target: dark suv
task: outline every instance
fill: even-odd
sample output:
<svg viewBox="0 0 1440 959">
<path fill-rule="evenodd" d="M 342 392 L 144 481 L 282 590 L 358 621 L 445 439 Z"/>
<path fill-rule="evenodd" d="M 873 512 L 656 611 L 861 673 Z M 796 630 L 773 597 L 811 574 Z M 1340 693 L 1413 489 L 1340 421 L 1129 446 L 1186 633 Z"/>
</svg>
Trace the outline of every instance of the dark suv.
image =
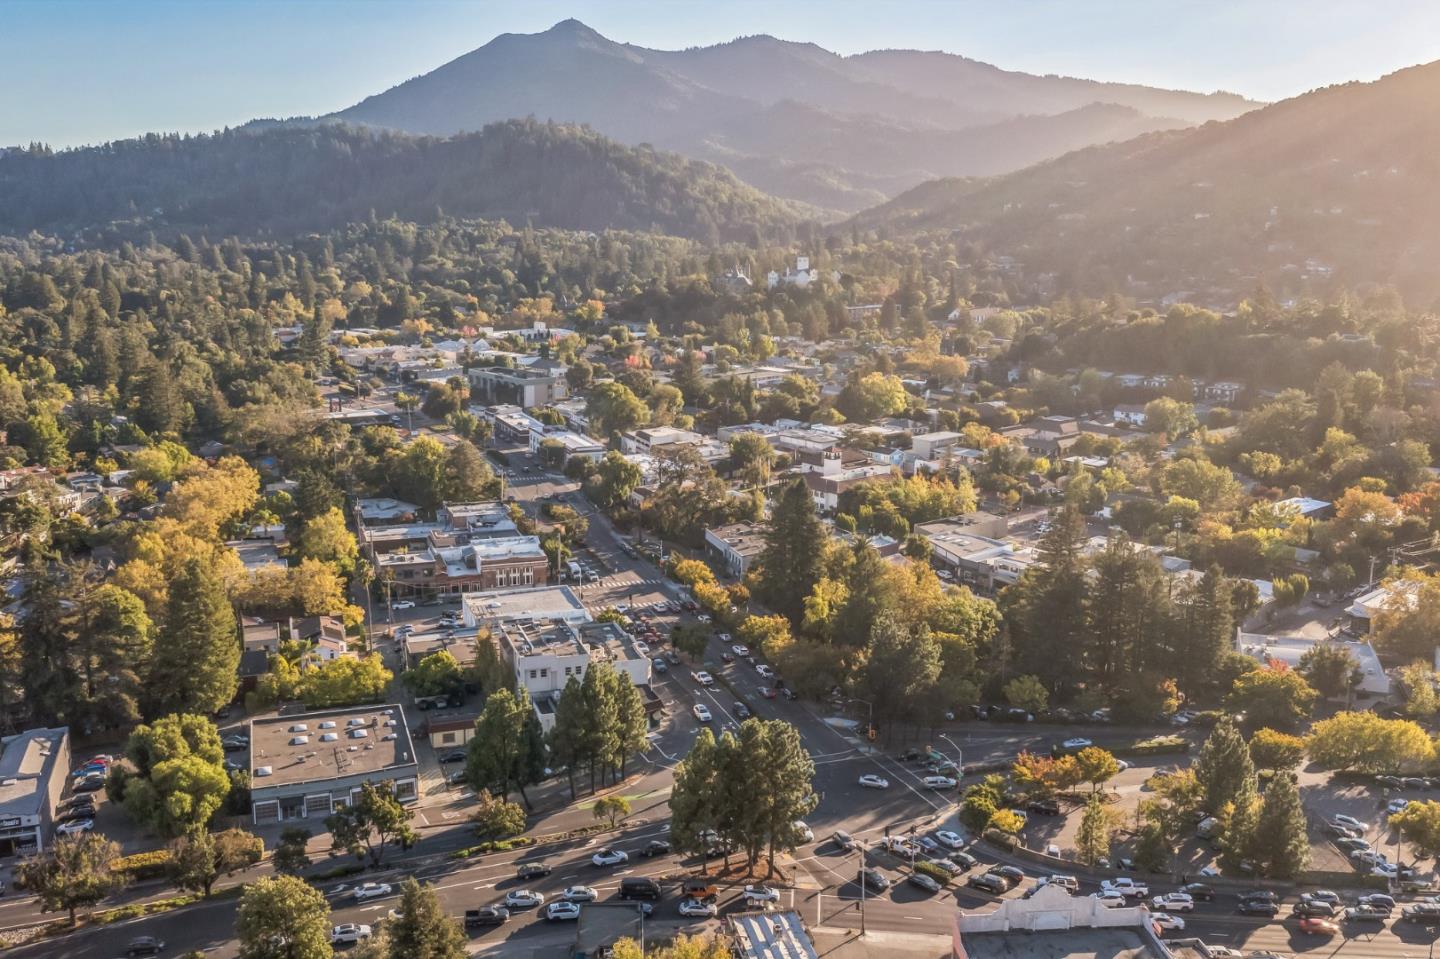
<svg viewBox="0 0 1440 959">
<path fill-rule="evenodd" d="M 969 887 L 977 889 L 996 895 L 1001 895 L 1008 890 L 1009 884 L 1005 879 L 992 873 L 987 873 L 973 876 L 966 882 Z"/>
<path fill-rule="evenodd" d="M 519 866 L 517 870 L 517 878 L 521 880 L 526 880 L 538 878 L 546 876 L 552 872 L 552 867 L 545 863 L 541 862 L 528 862 Z"/>
<path fill-rule="evenodd" d="M 142 936 L 131 940 L 127 946 L 124 954 L 128 957 L 141 957 L 158 956 L 165 950 L 165 941 L 149 936 Z"/>
<path fill-rule="evenodd" d="M 878 891 L 882 892 L 888 889 L 891 884 L 890 880 L 877 870 L 873 868 L 867 868 L 859 870 L 856 881 L 868 891 Z"/>
</svg>

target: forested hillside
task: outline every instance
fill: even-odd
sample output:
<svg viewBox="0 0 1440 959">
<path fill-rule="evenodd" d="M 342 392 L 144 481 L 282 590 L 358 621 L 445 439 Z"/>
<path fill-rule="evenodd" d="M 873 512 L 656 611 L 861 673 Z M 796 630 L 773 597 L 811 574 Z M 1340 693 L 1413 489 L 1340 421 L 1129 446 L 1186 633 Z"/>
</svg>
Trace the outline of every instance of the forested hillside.
<svg viewBox="0 0 1440 959">
<path fill-rule="evenodd" d="M 1262 280 L 1277 289 L 1293 289 L 1303 279 L 1343 288 L 1372 282 L 1391 283 L 1427 303 L 1440 293 L 1440 277 L 1433 267 L 1440 253 L 1440 235 L 1435 230 L 1440 200 L 1440 62 L 1400 71 L 1371 84 L 1354 83 L 1321 89 L 1226 122 L 1084 150 L 990 182 L 951 180 L 926 184 L 856 218 L 859 225 L 905 229 L 961 230 L 965 238 L 1019 258 L 1031 271 L 1056 271 L 1067 285 L 1098 293 L 1122 284 L 1164 295 L 1175 290 L 1219 289 L 1244 294 Z"/>
<path fill-rule="evenodd" d="M 787 238 L 806 212 L 798 206 L 766 196 L 717 167 L 649 149 L 623 146 L 583 128 L 517 120 L 492 125 L 479 132 L 449 138 L 417 137 L 334 124 L 276 126 L 190 137 L 156 135 L 54 154 L 45 149 L 14 150 L 0 156 L 0 229 L 8 232 L 76 230 L 109 225 L 247 235 L 316 231 L 376 216 L 431 220 L 436 211 L 578 229 L 651 229 L 707 241 Z"/>
</svg>

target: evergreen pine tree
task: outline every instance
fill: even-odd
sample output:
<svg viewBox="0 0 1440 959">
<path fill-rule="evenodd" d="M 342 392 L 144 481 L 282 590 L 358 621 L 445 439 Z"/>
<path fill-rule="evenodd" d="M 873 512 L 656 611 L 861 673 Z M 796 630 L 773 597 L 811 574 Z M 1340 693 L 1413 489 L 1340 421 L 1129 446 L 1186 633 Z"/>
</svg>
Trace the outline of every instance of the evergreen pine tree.
<svg viewBox="0 0 1440 959">
<path fill-rule="evenodd" d="M 1310 847 L 1305 816 L 1294 775 L 1288 772 L 1275 775 L 1266 790 L 1259 813 L 1255 831 L 1248 846 L 1250 858 L 1264 875 L 1274 878 L 1293 879 L 1307 867 Z"/>
<path fill-rule="evenodd" d="M 1254 790 L 1255 770 L 1246 741 L 1231 718 L 1225 717 L 1218 723 L 1205 742 L 1197 756 L 1193 768 L 1203 795 L 1203 808 L 1216 813 L 1230 803 L 1235 802 L 1242 789 Z"/>
<path fill-rule="evenodd" d="M 787 617 L 797 629 L 803 618 L 804 601 L 820 578 L 826 533 L 816 517 L 808 490 L 802 480 L 795 480 L 783 490 L 773 510 L 765 548 L 760 557 L 759 595 L 771 608 Z"/>
<path fill-rule="evenodd" d="M 170 588 L 163 626 L 155 650 L 148 688 L 152 715 L 185 712 L 210 714 L 232 700 L 236 692 L 240 647 L 234 611 L 221 580 L 203 560 L 196 558 L 187 561 Z"/>
<path fill-rule="evenodd" d="M 711 844 L 706 834 L 720 826 L 721 807 L 719 802 L 720 771 L 717 765 L 718 747 L 712 731 L 706 727 L 701 729 L 685 758 L 675 768 L 670 802 L 671 818 L 670 837 L 678 852 L 703 856 Z M 702 857 L 702 873 L 708 860 Z"/>
<path fill-rule="evenodd" d="M 458 923 L 446 914 L 432 888 L 427 885 L 422 885 L 413 878 L 406 878 L 401 885 L 401 900 L 397 908 L 399 915 L 388 924 L 389 942 L 389 956 L 393 959 L 463 959 L 467 954 L 466 947 L 467 939 Z"/>
</svg>

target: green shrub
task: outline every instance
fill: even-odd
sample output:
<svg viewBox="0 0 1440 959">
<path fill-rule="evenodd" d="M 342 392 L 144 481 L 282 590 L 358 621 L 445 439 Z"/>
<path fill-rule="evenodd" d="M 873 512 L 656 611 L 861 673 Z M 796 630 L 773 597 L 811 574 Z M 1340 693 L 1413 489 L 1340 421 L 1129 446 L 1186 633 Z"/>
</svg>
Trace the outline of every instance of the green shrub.
<svg viewBox="0 0 1440 959">
<path fill-rule="evenodd" d="M 126 874 L 132 882 L 165 877 L 171 861 L 171 855 L 167 849 L 157 849 L 117 858 L 112 865 L 114 872 Z"/>
<path fill-rule="evenodd" d="M 1188 741 L 1178 735 L 1163 735 L 1137 741 L 1127 746 L 1118 748 L 1113 751 L 1115 755 L 1157 755 L 1162 754 L 1185 753 L 1189 751 L 1190 745 Z"/>
</svg>

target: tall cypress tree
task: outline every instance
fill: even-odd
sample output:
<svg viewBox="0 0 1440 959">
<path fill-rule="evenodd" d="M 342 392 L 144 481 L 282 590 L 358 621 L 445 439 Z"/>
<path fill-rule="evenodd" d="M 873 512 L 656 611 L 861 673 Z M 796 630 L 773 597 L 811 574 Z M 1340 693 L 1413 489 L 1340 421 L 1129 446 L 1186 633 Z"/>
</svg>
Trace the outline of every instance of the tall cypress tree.
<svg viewBox="0 0 1440 959">
<path fill-rule="evenodd" d="M 671 820 L 670 838 L 679 852 L 702 855 L 702 873 L 707 861 L 703 856 L 710 844 L 704 833 L 719 827 L 721 813 L 717 743 L 711 730 L 705 726 L 700 731 L 685 758 L 675 768 L 670 802 Z"/>
<path fill-rule="evenodd" d="M 1310 847 L 1305 816 L 1294 775 L 1287 772 L 1277 774 L 1266 789 L 1254 832 L 1248 844 L 1249 858 L 1254 861 L 1262 873 L 1272 878 L 1294 878 L 1307 867 Z"/>
<path fill-rule="evenodd" d="M 555 721 L 549 735 L 549 747 L 552 761 L 567 770 L 573 800 L 577 793 L 575 781 L 576 770 L 584 758 L 590 720 L 579 681 L 572 676 L 562 691 L 555 708 Z"/>
<path fill-rule="evenodd" d="M 238 685 L 237 669 L 240 657 L 240 645 L 234 611 L 218 576 L 199 558 L 188 560 L 171 586 L 163 626 L 155 650 L 148 689 L 152 715 L 185 712 L 209 714 L 232 700 Z"/>
<path fill-rule="evenodd" d="M 1228 804 L 1235 803 L 1243 790 L 1254 791 L 1255 770 L 1246 741 L 1231 718 L 1226 717 L 1216 725 L 1199 752 L 1193 767 L 1196 778 L 1203 792 L 1203 808 L 1217 815 Z"/>
<path fill-rule="evenodd" d="M 397 959 L 461 959 L 467 955 L 465 934 L 457 922 L 446 914 L 432 888 L 421 884 L 413 878 L 406 878 L 401 885 L 401 900 L 397 908 L 399 915 L 386 925 L 389 935 L 388 956 Z"/>
<path fill-rule="evenodd" d="M 1183 687 L 1192 690 L 1211 679 L 1224 652 L 1230 648 L 1234 638 L 1232 586 L 1218 566 L 1212 564 L 1199 581 L 1187 594 L 1184 601 L 1183 628 L 1179 630 L 1175 661 L 1178 667 L 1178 675 Z"/>
<path fill-rule="evenodd" d="M 803 480 L 798 479 L 786 486 L 774 508 L 764 550 L 761 555 L 759 589 L 762 599 L 773 609 L 786 616 L 797 630 L 803 618 L 805 600 L 821 576 L 821 565 L 826 535 L 814 512 L 813 504 Z"/>
</svg>

